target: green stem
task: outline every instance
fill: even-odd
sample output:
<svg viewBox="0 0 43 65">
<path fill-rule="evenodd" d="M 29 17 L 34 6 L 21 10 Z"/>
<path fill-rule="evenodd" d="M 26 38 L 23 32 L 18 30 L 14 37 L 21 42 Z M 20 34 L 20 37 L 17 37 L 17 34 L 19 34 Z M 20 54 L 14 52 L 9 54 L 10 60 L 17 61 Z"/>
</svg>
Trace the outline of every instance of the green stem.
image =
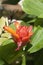
<svg viewBox="0 0 43 65">
<path fill-rule="evenodd" d="M 22 65 L 26 65 L 26 57 L 24 53 L 22 56 Z"/>
</svg>

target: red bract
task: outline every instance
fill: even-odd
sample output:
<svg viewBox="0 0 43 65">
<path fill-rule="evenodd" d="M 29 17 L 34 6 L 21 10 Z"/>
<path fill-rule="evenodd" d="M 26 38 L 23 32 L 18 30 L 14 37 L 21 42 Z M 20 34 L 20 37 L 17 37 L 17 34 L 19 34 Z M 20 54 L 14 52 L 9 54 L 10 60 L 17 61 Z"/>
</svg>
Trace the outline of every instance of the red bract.
<svg viewBox="0 0 43 65">
<path fill-rule="evenodd" d="M 30 40 L 30 38 L 32 36 L 33 33 L 32 33 L 32 26 L 29 26 L 29 27 L 28 26 L 22 26 L 16 22 L 15 25 L 17 29 L 16 29 L 16 32 L 14 30 L 12 31 L 12 29 L 7 27 L 7 29 L 6 29 L 6 26 L 4 26 L 4 29 L 11 33 L 13 39 L 17 44 L 18 47 L 17 48 L 16 50 L 18 50 L 21 49 L 21 47 L 22 47 L 27 44 L 26 43 Z M 11 29 L 9 30 L 9 29 Z M 13 32 L 13 33 L 12 33 Z"/>
</svg>

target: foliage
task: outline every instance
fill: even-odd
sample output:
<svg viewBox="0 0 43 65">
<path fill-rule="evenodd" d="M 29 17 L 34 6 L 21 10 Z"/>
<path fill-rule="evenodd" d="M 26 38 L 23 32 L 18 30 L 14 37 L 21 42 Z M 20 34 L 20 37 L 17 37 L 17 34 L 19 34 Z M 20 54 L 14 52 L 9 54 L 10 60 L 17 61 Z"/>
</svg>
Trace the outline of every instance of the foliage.
<svg viewBox="0 0 43 65">
<path fill-rule="evenodd" d="M 7 19 L 7 23 L 6 20 L 6 18 L 1 17 L 0 20 L 0 65 L 11 65 L 9 64 L 13 65 L 11 64 L 20 65 L 30 65 L 28 64 L 33 65 L 43 65 L 43 0 L 24 0 L 22 3 L 22 8 L 26 15 L 27 13 L 27 16 L 22 20 L 20 21 L 22 21 L 21 24 L 21 25 L 25 26 L 23 25 L 27 26 L 32 25 L 33 27 L 33 31 L 32 29 L 33 33 L 33 34 L 30 40 L 30 42 L 26 43 L 28 44 L 24 46 L 21 50 L 17 51 L 15 51 L 15 49 L 17 46 L 15 42 L 13 40 L 11 36 L 8 32 L 4 31 L 3 27 L 4 25 L 8 25 L 10 27 L 14 30 L 16 31 L 16 27 L 15 27 L 14 23 L 9 24 Z M 10 3 L 10 0 L 9 1 Z"/>
</svg>

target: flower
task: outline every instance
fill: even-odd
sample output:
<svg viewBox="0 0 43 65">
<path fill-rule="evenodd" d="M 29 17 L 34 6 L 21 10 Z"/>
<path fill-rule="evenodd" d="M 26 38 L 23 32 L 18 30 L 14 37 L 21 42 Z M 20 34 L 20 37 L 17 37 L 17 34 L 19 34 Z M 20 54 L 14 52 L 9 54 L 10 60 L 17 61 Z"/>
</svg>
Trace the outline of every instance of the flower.
<svg viewBox="0 0 43 65">
<path fill-rule="evenodd" d="M 16 50 L 22 49 L 20 48 L 24 46 L 25 46 L 28 41 L 30 40 L 30 38 L 33 34 L 32 30 L 32 26 L 23 26 L 19 24 L 21 23 L 16 22 L 14 23 L 16 27 L 16 31 L 15 31 L 11 28 L 7 26 L 4 26 L 3 28 L 10 33 L 11 33 L 13 40 L 17 43 L 17 47 L 18 46 Z"/>
</svg>

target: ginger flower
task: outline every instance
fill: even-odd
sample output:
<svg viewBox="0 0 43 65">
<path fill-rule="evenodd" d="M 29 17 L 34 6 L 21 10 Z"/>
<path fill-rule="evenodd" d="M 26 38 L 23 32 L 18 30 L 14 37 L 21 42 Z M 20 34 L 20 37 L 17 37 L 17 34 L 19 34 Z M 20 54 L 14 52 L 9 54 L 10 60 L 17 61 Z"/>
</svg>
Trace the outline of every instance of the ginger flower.
<svg viewBox="0 0 43 65">
<path fill-rule="evenodd" d="M 16 27 L 16 31 L 15 31 L 11 28 L 7 26 L 4 26 L 3 28 L 10 33 L 11 33 L 13 40 L 16 42 L 17 46 L 16 50 L 20 50 L 21 48 L 22 47 L 26 45 L 29 40 L 30 42 L 30 38 L 33 34 L 32 30 L 32 26 L 23 26 L 19 24 L 21 23 L 16 22 L 14 23 Z"/>
</svg>

